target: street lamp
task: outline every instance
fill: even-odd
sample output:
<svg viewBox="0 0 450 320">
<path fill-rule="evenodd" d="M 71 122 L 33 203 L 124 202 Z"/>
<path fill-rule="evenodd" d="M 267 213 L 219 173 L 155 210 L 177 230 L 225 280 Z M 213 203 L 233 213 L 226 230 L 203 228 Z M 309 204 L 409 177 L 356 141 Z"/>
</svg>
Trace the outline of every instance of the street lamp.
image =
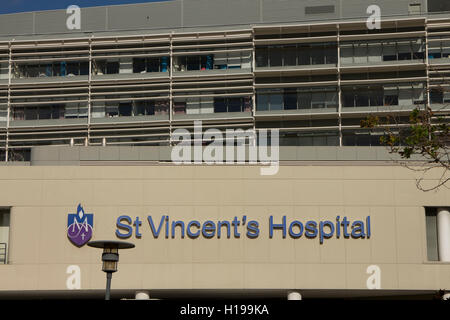
<svg viewBox="0 0 450 320">
<path fill-rule="evenodd" d="M 107 278 L 105 300 L 110 300 L 110 293 L 112 274 L 117 271 L 119 256 L 118 249 L 127 249 L 136 247 L 131 243 L 120 241 L 88 241 L 88 246 L 96 248 L 103 248 L 102 259 L 102 271 L 106 272 Z"/>
</svg>

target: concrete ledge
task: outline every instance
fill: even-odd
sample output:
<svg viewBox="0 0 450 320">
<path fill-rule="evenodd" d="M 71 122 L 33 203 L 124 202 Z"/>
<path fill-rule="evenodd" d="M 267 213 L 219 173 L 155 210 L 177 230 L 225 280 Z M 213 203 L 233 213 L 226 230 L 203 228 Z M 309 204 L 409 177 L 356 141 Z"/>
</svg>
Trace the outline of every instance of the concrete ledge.
<svg viewBox="0 0 450 320">
<path fill-rule="evenodd" d="M 172 147 L 168 146 L 88 146 L 90 147 L 76 146 L 72 147 L 66 146 L 43 146 L 41 147 L 33 147 L 31 153 L 31 165 L 79 165 L 89 162 L 89 164 L 98 163 L 106 163 L 110 162 L 119 163 L 131 162 L 136 163 L 152 163 L 159 162 L 168 163 L 172 162 L 171 155 Z M 390 154 L 387 148 L 383 147 L 346 147 L 324 146 L 281 146 L 279 149 L 279 162 L 285 164 L 291 162 L 343 162 L 352 161 L 372 163 L 377 162 L 390 162 L 402 160 L 398 154 Z M 409 161 L 418 161 L 423 160 L 417 156 Z M 248 160 L 249 151 L 246 147 L 246 160 Z M 224 163 L 227 157 L 224 153 L 223 157 Z M 191 149 L 192 158 L 194 153 Z"/>
</svg>

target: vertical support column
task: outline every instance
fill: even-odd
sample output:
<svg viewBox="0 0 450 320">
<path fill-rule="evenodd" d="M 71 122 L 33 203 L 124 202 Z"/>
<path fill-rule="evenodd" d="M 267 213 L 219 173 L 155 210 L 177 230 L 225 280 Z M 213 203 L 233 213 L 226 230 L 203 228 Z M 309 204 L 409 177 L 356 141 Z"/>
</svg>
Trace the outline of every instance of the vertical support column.
<svg viewBox="0 0 450 320">
<path fill-rule="evenodd" d="M 292 291 L 288 292 L 288 294 L 287 299 L 290 300 L 302 300 L 302 297 L 300 293 L 295 291 Z"/>
<path fill-rule="evenodd" d="M 11 95 L 12 63 L 12 43 L 10 40 L 9 44 L 8 69 L 8 88 L 7 93 L 8 91 L 7 102 L 7 109 L 6 130 L 5 151 L 5 161 L 8 162 L 9 156 L 9 130 L 10 124 L 11 110 L 10 112 L 11 106 Z"/>
<path fill-rule="evenodd" d="M 252 85 L 253 94 L 252 99 L 252 113 L 253 127 L 254 137 L 253 141 L 249 142 L 249 144 L 253 146 L 257 146 L 257 140 L 256 121 L 255 114 L 256 116 L 256 89 L 255 84 L 256 80 L 255 76 L 256 60 L 256 53 L 255 36 L 255 32 L 253 27 L 252 29 L 252 50 L 251 69 L 253 82 Z"/>
<path fill-rule="evenodd" d="M 173 65 L 174 67 L 173 60 L 173 32 L 174 34 L 173 30 L 170 34 L 169 39 L 169 58 L 170 62 L 169 73 L 169 145 L 172 146 L 172 132 L 173 110 Z"/>
<path fill-rule="evenodd" d="M 87 147 L 90 143 L 90 129 L 91 123 L 92 109 L 91 92 L 92 74 L 93 70 L 92 65 L 92 35 L 89 39 L 89 66 L 88 87 L 88 112 L 87 137 L 87 141 L 84 142 Z"/>
<path fill-rule="evenodd" d="M 342 124 L 342 103 L 341 82 L 341 77 L 340 68 L 341 64 L 340 49 L 340 25 L 336 23 L 337 35 L 337 72 L 338 88 L 337 86 L 338 92 L 338 114 L 339 136 L 339 146 L 342 147 L 343 145 Z"/>
<path fill-rule="evenodd" d="M 438 243 L 439 261 L 446 262 L 450 262 L 450 208 L 437 208 L 437 219 L 438 239 Z"/>
</svg>

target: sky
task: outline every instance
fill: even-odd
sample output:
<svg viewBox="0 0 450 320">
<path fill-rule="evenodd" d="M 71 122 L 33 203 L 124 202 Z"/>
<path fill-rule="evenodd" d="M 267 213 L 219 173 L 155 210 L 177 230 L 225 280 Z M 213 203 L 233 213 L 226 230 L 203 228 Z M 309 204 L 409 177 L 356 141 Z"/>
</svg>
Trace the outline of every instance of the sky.
<svg viewBox="0 0 450 320">
<path fill-rule="evenodd" d="M 35 11 L 50 10 L 61 9 L 65 9 L 71 5 L 77 5 L 82 8 L 87 7 L 110 5 L 114 5 L 136 3 L 142 3 L 160 1 L 164 0 L 0 0 L 0 14 L 4 14 L 22 12 Z"/>
</svg>

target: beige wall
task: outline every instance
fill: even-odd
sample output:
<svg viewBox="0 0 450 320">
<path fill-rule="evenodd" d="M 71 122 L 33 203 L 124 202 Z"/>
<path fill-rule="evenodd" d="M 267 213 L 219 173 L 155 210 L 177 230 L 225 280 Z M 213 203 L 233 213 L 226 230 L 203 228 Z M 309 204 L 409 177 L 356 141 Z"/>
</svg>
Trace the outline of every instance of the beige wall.
<svg viewBox="0 0 450 320">
<path fill-rule="evenodd" d="M 123 214 L 143 219 L 142 239 L 131 238 L 127 240 L 137 244 L 135 249 L 120 251 L 119 272 L 114 275 L 113 289 L 188 289 L 192 288 L 279 289 L 366 289 L 367 266 L 378 265 L 381 269 L 381 289 L 433 289 L 450 288 L 450 264 L 426 262 L 426 254 L 424 206 L 449 206 L 450 193 L 448 189 L 425 193 L 416 189 L 414 178 L 410 170 L 397 166 L 282 166 L 276 176 L 260 176 L 259 167 L 237 166 L 203 166 L 144 166 L 0 167 L 0 206 L 11 206 L 9 265 L 0 265 L 0 290 L 66 290 L 67 266 L 78 265 L 81 269 L 81 289 L 104 289 L 105 277 L 101 271 L 100 250 L 86 246 L 79 248 L 71 244 L 66 235 L 68 213 L 75 212 L 79 202 L 87 213 L 94 213 L 94 240 L 115 239 L 116 219 Z M 260 236 L 255 240 L 243 236 L 239 239 L 178 239 L 153 238 L 146 220 L 147 214 L 158 218 L 163 214 L 169 214 L 172 219 L 206 221 L 246 216 L 260 222 Z M 363 220 L 370 214 L 372 223 L 371 239 L 328 239 L 320 246 L 318 238 L 282 239 L 279 231 L 272 240 L 268 235 L 268 215 L 303 220 L 335 219 L 337 215 Z"/>
</svg>

